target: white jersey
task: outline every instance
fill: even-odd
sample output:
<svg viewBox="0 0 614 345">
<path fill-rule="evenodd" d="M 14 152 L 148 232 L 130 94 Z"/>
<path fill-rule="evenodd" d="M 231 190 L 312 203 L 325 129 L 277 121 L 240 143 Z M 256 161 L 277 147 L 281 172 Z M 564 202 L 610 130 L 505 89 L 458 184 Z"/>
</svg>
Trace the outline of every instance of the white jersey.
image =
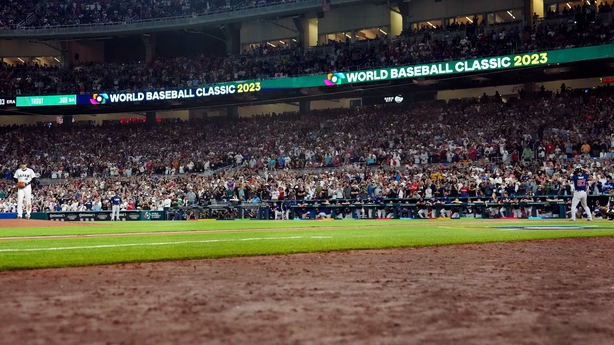
<svg viewBox="0 0 614 345">
<path fill-rule="evenodd" d="M 25 203 L 26 219 L 30 219 L 30 214 L 32 210 L 32 188 L 30 184 L 36 176 L 33 170 L 29 168 L 23 169 L 20 168 L 15 172 L 14 177 L 18 182 L 22 182 L 26 184 L 26 188 L 19 188 L 17 198 L 17 218 L 21 219 L 24 209 L 24 201 Z"/>
<path fill-rule="evenodd" d="M 33 170 L 29 168 L 27 168 L 24 170 L 20 168 L 16 172 L 15 171 L 14 178 L 16 178 L 18 182 L 23 182 L 27 184 L 31 182 L 35 177 L 35 174 Z"/>
</svg>

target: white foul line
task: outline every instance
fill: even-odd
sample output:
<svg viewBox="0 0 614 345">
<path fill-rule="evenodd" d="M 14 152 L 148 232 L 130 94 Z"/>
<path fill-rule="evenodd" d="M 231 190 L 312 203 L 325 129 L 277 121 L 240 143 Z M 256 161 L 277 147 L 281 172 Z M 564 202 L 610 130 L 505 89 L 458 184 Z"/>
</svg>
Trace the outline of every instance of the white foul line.
<svg viewBox="0 0 614 345">
<path fill-rule="evenodd" d="M 188 241 L 166 242 L 144 243 L 117 244 L 84 246 L 64 247 L 36 248 L 32 248 L 18 249 L 16 248 L 0 249 L 0 252 L 21 252 L 44 251 L 69 250 L 80 249 L 116 248 L 121 247 L 150 246 L 172 245 L 181 244 L 205 243 L 226 242 L 238 241 L 236 240 L 200 240 L 198 241 Z M 241 241 L 266 240 L 274 240 L 297 239 L 304 238 L 301 236 L 293 236 L 289 237 L 256 238 L 238 239 Z M 333 237 L 315 236 L 307 237 L 307 238 L 316 239 L 332 238 Z"/>
</svg>

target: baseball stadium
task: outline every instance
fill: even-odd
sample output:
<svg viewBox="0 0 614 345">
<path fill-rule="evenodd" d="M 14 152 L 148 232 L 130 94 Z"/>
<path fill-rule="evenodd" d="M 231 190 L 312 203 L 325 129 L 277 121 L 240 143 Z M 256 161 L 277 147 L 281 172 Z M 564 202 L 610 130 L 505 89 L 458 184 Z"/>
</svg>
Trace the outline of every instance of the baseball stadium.
<svg viewBox="0 0 614 345">
<path fill-rule="evenodd" d="M 0 309 L 0 344 L 614 344 L 614 85 L 614 4 L 594 1 L 528 0 L 134 0 L 0 0 Z"/>
</svg>

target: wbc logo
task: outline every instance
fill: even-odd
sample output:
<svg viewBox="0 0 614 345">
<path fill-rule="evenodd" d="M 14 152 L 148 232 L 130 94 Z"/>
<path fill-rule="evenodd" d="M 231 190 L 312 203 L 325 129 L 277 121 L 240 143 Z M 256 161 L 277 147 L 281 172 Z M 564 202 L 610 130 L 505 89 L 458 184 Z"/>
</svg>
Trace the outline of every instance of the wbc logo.
<svg viewBox="0 0 614 345">
<path fill-rule="evenodd" d="M 343 79 L 346 79 L 345 74 L 340 72 L 336 72 L 334 73 L 330 73 L 327 75 L 327 79 L 324 80 L 325 85 L 328 86 L 341 85 Z"/>
<path fill-rule="evenodd" d="M 106 93 L 102 93 L 98 94 L 93 94 L 91 100 L 90 98 L 90 103 L 96 105 L 101 104 L 105 104 L 109 97 Z"/>
</svg>

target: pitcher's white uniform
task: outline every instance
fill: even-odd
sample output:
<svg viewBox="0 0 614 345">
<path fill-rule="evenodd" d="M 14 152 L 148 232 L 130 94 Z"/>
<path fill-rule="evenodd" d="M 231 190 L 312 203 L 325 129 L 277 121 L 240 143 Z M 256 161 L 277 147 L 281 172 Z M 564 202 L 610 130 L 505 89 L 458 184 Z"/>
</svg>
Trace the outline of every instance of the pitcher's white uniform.
<svg viewBox="0 0 614 345">
<path fill-rule="evenodd" d="M 26 209 L 26 218 L 30 219 L 30 215 L 32 208 L 31 201 L 32 203 L 32 189 L 31 185 L 32 181 L 36 176 L 33 170 L 29 168 L 27 168 L 25 164 L 22 164 L 22 167 L 16 171 L 13 177 L 19 182 L 24 182 L 26 187 L 18 189 L 17 206 L 17 218 L 22 218 L 23 210 L 23 204 L 25 199 Z"/>
</svg>

